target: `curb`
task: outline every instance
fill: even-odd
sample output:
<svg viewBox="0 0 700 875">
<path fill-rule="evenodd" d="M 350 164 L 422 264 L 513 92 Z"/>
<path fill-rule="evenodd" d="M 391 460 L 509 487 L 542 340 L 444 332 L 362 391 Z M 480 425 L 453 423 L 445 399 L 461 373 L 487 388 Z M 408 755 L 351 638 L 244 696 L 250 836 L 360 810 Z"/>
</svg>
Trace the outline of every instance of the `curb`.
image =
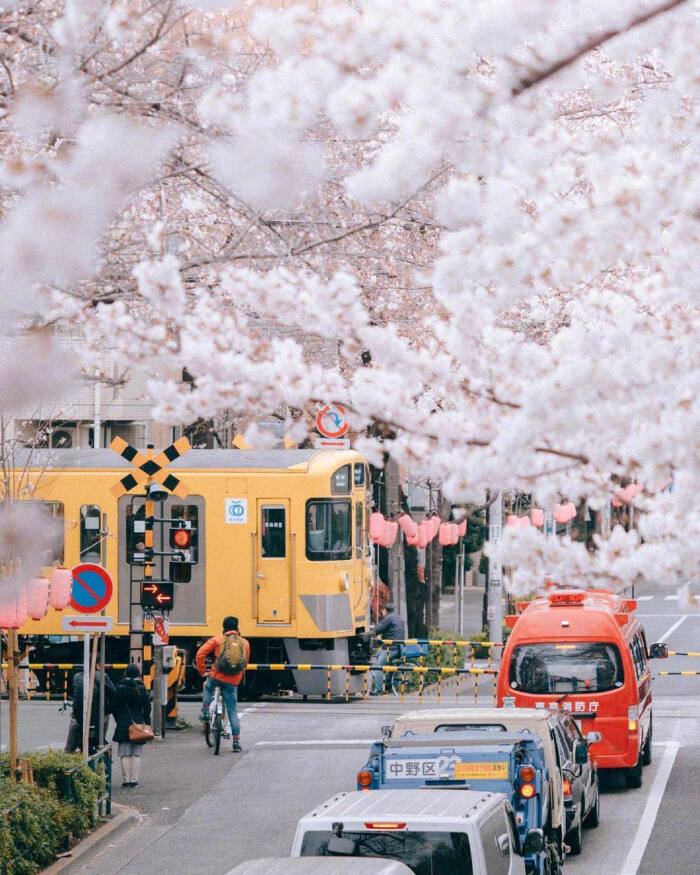
<svg viewBox="0 0 700 875">
<path fill-rule="evenodd" d="M 134 808 L 112 802 L 112 810 L 117 812 L 106 823 L 94 831 L 62 856 L 53 864 L 47 868 L 42 870 L 43 875 L 53 875 L 60 872 L 70 873 L 73 864 L 84 861 L 90 854 L 95 852 L 110 840 L 134 826 L 141 820 L 141 814 Z"/>
</svg>

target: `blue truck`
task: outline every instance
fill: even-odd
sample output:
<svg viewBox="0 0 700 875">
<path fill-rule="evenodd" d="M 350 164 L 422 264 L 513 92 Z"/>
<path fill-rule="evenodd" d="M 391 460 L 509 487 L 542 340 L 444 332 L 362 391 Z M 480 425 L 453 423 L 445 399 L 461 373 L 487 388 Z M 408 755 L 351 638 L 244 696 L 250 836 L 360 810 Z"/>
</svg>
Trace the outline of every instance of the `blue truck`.
<svg viewBox="0 0 700 875">
<path fill-rule="evenodd" d="M 528 830 L 541 829 L 544 837 L 543 850 L 525 856 L 526 872 L 541 875 L 554 875 L 559 872 L 562 863 L 557 838 L 551 828 L 551 801 L 549 776 L 543 743 L 540 737 L 529 732 L 495 733 L 477 730 L 392 738 L 387 736 L 372 745 L 368 761 L 357 774 L 357 790 L 439 788 L 481 790 L 505 794 L 512 806 L 520 842 L 524 842 Z"/>
</svg>

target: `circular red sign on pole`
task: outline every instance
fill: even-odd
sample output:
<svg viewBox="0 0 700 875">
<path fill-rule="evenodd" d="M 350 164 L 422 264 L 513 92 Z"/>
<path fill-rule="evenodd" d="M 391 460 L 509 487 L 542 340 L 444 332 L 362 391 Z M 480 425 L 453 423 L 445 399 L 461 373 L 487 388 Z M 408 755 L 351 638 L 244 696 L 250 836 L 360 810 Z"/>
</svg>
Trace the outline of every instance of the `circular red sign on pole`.
<svg viewBox="0 0 700 875">
<path fill-rule="evenodd" d="M 327 438 L 332 439 L 340 438 L 347 433 L 349 429 L 349 425 L 345 419 L 345 410 L 343 406 L 339 405 L 326 405 L 319 410 L 316 416 L 316 427 L 320 434 Z"/>
<path fill-rule="evenodd" d="M 113 592 L 113 586 L 111 577 L 104 567 L 95 564 L 85 563 L 74 566 L 72 570 L 73 579 L 70 604 L 73 608 L 83 614 L 96 613 L 104 609 L 111 599 Z"/>
</svg>

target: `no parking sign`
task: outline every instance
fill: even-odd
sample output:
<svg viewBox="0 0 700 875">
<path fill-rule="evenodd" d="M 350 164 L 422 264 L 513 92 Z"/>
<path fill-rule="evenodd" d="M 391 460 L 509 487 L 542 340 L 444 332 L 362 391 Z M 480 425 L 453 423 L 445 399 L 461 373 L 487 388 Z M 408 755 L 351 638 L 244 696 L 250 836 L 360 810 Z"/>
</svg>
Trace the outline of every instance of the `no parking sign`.
<svg viewBox="0 0 700 875">
<path fill-rule="evenodd" d="M 101 566 L 88 563 L 75 565 L 72 571 L 73 578 L 70 605 L 76 610 L 83 614 L 96 613 L 104 609 L 111 599 L 113 592 L 113 585 L 109 573 Z"/>
</svg>

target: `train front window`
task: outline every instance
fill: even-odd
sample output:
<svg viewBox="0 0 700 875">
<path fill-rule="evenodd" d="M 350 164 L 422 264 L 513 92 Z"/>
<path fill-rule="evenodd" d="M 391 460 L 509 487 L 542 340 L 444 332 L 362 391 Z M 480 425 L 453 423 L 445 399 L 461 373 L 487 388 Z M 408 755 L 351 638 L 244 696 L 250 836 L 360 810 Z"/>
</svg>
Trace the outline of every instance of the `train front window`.
<svg viewBox="0 0 700 875">
<path fill-rule="evenodd" d="M 331 494 L 335 495 L 340 494 L 348 494 L 350 491 L 350 465 L 345 465 L 334 472 L 331 479 Z"/>
<path fill-rule="evenodd" d="M 351 510 L 350 500 L 317 499 L 308 501 L 306 507 L 306 558 L 315 561 L 344 560 L 352 558 Z"/>
<path fill-rule="evenodd" d="M 515 646 L 511 657 L 509 681 L 512 689 L 534 694 L 561 693 L 599 693 L 621 687 L 625 679 L 619 650 L 614 644 L 597 642 L 578 642 L 574 643 L 537 643 Z"/>
</svg>

